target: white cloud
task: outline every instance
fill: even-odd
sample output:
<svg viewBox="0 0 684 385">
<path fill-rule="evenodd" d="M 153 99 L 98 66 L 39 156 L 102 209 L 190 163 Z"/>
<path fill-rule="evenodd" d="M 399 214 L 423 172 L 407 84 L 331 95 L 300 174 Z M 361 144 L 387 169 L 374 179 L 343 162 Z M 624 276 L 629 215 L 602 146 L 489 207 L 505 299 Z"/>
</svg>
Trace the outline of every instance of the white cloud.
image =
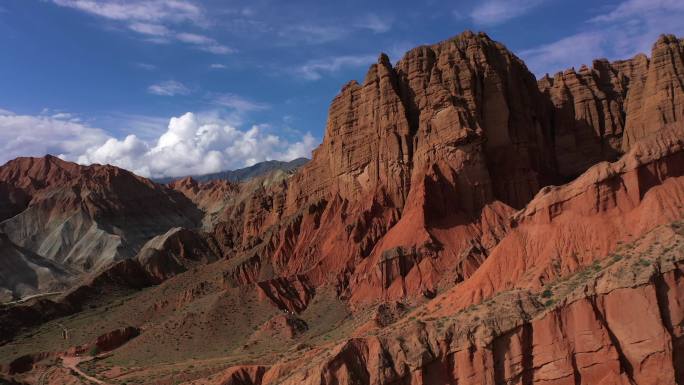
<svg viewBox="0 0 684 385">
<path fill-rule="evenodd" d="M 651 47 L 661 33 L 671 33 L 681 36 L 684 32 L 684 25 L 681 21 L 684 17 L 684 2 L 671 0 L 626 0 L 607 13 L 599 14 L 590 19 L 582 32 L 567 36 L 556 41 L 522 51 L 520 55 L 526 62 L 532 71 L 539 76 L 545 73 L 553 73 L 569 67 L 578 67 L 582 64 L 590 65 L 593 59 L 604 57 L 611 59 L 622 59 L 631 57 L 638 53 L 650 54 Z"/>
<path fill-rule="evenodd" d="M 470 16 L 474 23 L 480 25 L 488 25 L 488 26 L 500 24 L 523 15 L 544 2 L 544 0 L 487 0 L 482 2 L 471 11 Z"/>
<path fill-rule="evenodd" d="M 103 113 L 98 115 L 97 120 L 98 124 L 109 127 L 118 127 L 118 130 L 112 130 L 111 136 L 125 136 L 133 130 L 137 137 L 146 141 L 152 140 L 157 138 L 166 130 L 168 123 L 168 117 L 164 117 L 116 112 Z"/>
<path fill-rule="evenodd" d="M 376 61 L 377 57 L 376 55 L 347 55 L 314 60 L 308 62 L 294 69 L 295 74 L 307 80 L 317 80 L 321 79 L 324 73 L 333 73 L 349 67 L 357 67 L 369 65 Z"/>
<path fill-rule="evenodd" d="M 42 156 L 49 153 L 71 161 L 87 164 L 97 163 L 114 165 L 128 169 L 140 175 L 152 177 L 177 176 L 208 173 L 248 166 L 260 161 L 276 159 L 291 160 L 300 157 L 310 157 L 312 149 L 317 145 L 315 138 L 308 133 L 295 140 L 289 140 L 271 133 L 268 125 L 256 125 L 246 130 L 239 129 L 217 116 L 189 113 L 169 119 L 166 129 L 159 136 L 146 140 L 132 134 L 120 139 L 114 138 L 103 130 L 80 123 L 47 116 L 16 115 L 6 110 L 0 110 L 0 164 L 20 156 Z"/>
<path fill-rule="evenodd" d="M 110 138 L 100 145 L 94 145 L 87 149 L 80 155 L 75 160 L 82 164 L 89 164 L 93 163 L 106 164 L 110 164 L 130 170 L 140 175 L 146 176 L 150 174 L 150 170 L 148 165 L 140 163 L 140 157 L 149 150 L 149 146 L 135 135 L 128 135 L 125 139 L 121 141 L 114 138 Z"/>
<path fill-rule="evenodd" d="M 220 55 L 228 54 L 236 52 L 234 49 L 224 45 L 218 44 L 200 45 L 196 46 L 201 50 L 215 54 Z"/>
<path fill-rule="evenodd" d="M 311 158 L 311 153 L 313 149 L 317 147 L 318 143 L 316 139 L 309 133 L 305 133 L 301 141 L 290 144 L 285 153 L 280 158 L 286 160 L 291 160 L 299 158 Z"/>
<path fill-rule="evenodd" d="M 211 69 L 226 69 L 227 67 L 226 65 L 218 63 L 212 63 L 214 64 L 210 64 L 209 67 Z"/>
<path fill-rule="evenodd" d="M 201 45 L 214 43 L 214 40 L 205 36 L 197 34 L 191 33 L 180 33 L 175 36 L 179 40 L 188 43 Z"/>
<path fill-rule="evenodd" d="M 81 154 L 94 145 L 105 141 L 109 138 L 105 131 L 87 126 L 77 122 L 46 116 L 18 115 L 2 109 L 0 113 L 0 162 L 3 163 L 11 159 L 21 156 L 42 156 L 46 154 L 74 158 L 77 154 Z"/>
<path fill-rule="evenodd" d="M 128 0 L 124 1 L 118 0 L 53 0 L 54 3 L 61 6 L 73 8 L 88 13 L 113 20 L 123 21 L 172 22 L 191 22 L 202 26 L 207 20 L 201 8 L 192 2 L 181 0 Z"/>
<path fill-rule="evenodd" d="M 387 32 L 391 30 L 393 23 L 393 18 L 370 13 L 359 17 L 355 20 L 351 21 L 341 21 L 337 20 L 324 23 L 300 23 L 288 24 L 278 30 L 278 34 L 283 40 L 283 42 L 290 44 L 294 43 L 298 44 L 302 43 L 311 44 L 322 44 L 349 38 L 353 33 L 365 32 L 369 31 L 377 34 Z"/>
<path fill-rule="evenodd" d="M 338 26 L 328 25 L 306 24 L 299 24 L 295 25 L 289 25 L 284 28 L 278 34 L 287 41 L 296 42 L 303 42 L 309 44 L 321 44 L 339 40 L 348 35 L 349 30 Z"/>
<path fill-rule="evenodd" d="M 157 67 L 154 65 L 149 63 L 139 62 L 141 63 L 136 63 L 135 66 L 141 69 L 147 70 L 150 71 L 155 70 Z"/>
<path fill-rule="evenodd" d="M 604 52 L 602 47 L 605 43 L 605 35 L 587 32 L 572 35 L 554 42 L 520 52 L 520 56 L 525 59 L 525 62 L 532 71 L 540 75 L 547 72 L 561 71 L 567 67 L 574 66 L 589 62 L 595 58 L 602 56 Z"/>
<path fill-rule="evenodd" d="M 610 12 L 606 14 L 599 15 L 593 18 L 592 21 L 599 22 L 612 22 L 649 14 L 657 13 L 662 11 L 673 12 L 684 12 L 684 3 L 680 0 L 629 0 L 623 2 Z"/>
<path fill-rule="evenodd" d="M 217 54 L 225 54 L 232 53 L 235 51 L 231 48 L 226 46 L 219 43 L 215 40 L 209 37 L 203 35 L 192 33 L 179 33 L 175 35 L 176 39 L 182 42 L 195 45 L 200 49 L 209 52 Z"/>
<path fill-rule="evenodd" d="M 226 46 L 207 36 L 195 33 L 177 31 L 178 28 L 185 28 L 187 24 L 197 27 L 206 29 L 210 24 L 204 10 L 192 1 L 183 0 L 51 0 L 58 5 L 71 8 L 123 24 L 130 30 L 144 36 L 145 41 L 156 43 L 182 42 L 200 50 L 216 54 L 227 54 L 235 51 L 231 48 Z"/>
<path fill-rule="evenodd" d="M 52 115 L 53 120 L 54 119 L 65 120 L 71 120 L 76 118 L 72 115 L 74 114 L 63 112 L 59 112 Z"/>
<path fill-rule="evenodd" d="M 146 23 L 135 22 L 130 24 L 129 28 L 134 31 L 145 35 L 158 36 L 156 37 L 162 36 L 166 36 L 170 34 L 170 30 L 163 25 Z"/>
<path fill-rule="evenodd" d="M 215 104 L 233 109 L 239 112 L 247 112 L 268 109 L 269 107 L 267 104 L 253 101 L 234 94 L 222 94 L 215 96 L 214 100 L 213 100 Z"/>
<path fill-rule="evenodd" d="M 151 85 L 147 88 L 149 93 L 161 96 L 165 96 L 186 95 L 190 93 L 190 90 L 182 83 L 172 80 L 168 80 L 170 81 L 165 81 Z"/>
<path fill-rule="evenodd" d="M 152 177 L 173 176 L 208 173 L 247 166 L 260 161 L 274 159 L 291 160 L 302 156 L 309 157 L 317 141 L 309 134 L 305 134 L 301 140 L 292 142 L 267 132 L 267 126 L 256 125 L 245 131 L 239 129 L 220 119 L 202 117 L 192 113 L 188 113 L 170 119 L 167 131 L 160 136 L 155 143 L 147 143 L 132 135 L 127 136 L 124 140 L 110 139 L 101 145 L 90 148 L 77 160 L 81 163 L 107 163 L 130 169 L 139 174 Z"/>
<path fill-rule="evenodd" d="M 361 29 L 366 29 L 370 30 L 375 33 L 384 33 L 390 31 L 392 27 L 393 21 L 390 17 L 382 17 L 378 15 L 374 14 L 368 14 L 368 15 L 361 17 L 359 21 L 356 24 L 357 27 Z"/>
<path fill-rule="evenodd" d="M 40 113 L 40 117 L 51 118 L 57 120 L 61 120 L 73 122 L 80 122 L 81 118 L 76 114 L 69 112 L 57 109 L 43 108 Z"/>
</svg>

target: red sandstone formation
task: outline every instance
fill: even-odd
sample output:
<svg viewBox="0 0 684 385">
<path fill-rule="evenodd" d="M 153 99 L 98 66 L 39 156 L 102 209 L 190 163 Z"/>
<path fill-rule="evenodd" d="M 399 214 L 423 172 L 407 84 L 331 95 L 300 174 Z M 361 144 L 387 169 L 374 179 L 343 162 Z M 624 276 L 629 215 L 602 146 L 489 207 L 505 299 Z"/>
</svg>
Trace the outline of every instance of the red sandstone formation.
<svg viewBox="0 0 684 385">
<path fill-rule="evenodd" d="M 308 305 L 310 301 L 315 294 L 315 290 L 305 278 L 301 277 L 293 277 L 289 279 L 281 278 L 259 282 L 258 287 L 260 297 L 267 298 L 282 311 L 286 311 L 292 313 L 297 313 L 303 311 Z"/>
<path fill-rule="evenodd" d="M 349 83 L 333 103 L 323 144 L 314 154 L 313 160 L 289 181 L 285 214 L 296 217 L 265 241 L 278 243 L 270 262 L 278 274 L 307 276 L 316 285 L 334 281 L 341 295 L 361 307 L 370 302 L 420 295 L 437 298 L 425 305 L 436 316 L 449 316 L 509 289 L 537 290 L 606 257 L 622 242 L 632 241 L 656 226 L 684 217 L 683 153 L 684 133 L 679 116 L 681 43 L 672 37 L 662 37 L 654 46 L 652 61 L 643 56 L 620 62 L 595 61 L 594 68 L 566 72 L 535 83 L 517 59 L 487 37 L 466 33 L 453 40 L 411 51 L 393 68 L 383 56 L 370 70 L 363 84 Z M 463 341 L 419 326 L 403 343 L 395 334 L 388 340 L 369 338 L 339 344 L 319 366 L 286 362 L 247 383 L 386 383 L 405 381 L 412 383 L 623 383 L 670 383 L 681 380 L 681 335 L 669 326 L 681 322 L 679 267 L 654 279 L 670 282 L 664 286 L 627 286 L 570 303 L 528 323 L 529 313 L 539 313 L 539 303 L 520 298 L 519 321 L 484 332 L 485 342 Z M 633 296 L 650 298 L 637 306 L 640 313 L 657 314 L 634 327 L 618 304 Z M 642 116 L 660 117 L 652 129 L 637 129 L 631 111 Z M 559 187 L 539 189 L 550 181 L 562 180 L 587 171 L 573 183 Z M 663 99 L 672 106 L 659 116 L 663 101 L 639 101 L 646 93 L 646 99 Z M 670 299 L 665 306 L 655 293 L 667 292 Z M 649 337 L 637 331 L 648 327 Z"/>
<path fill-rule="evenodd" d="M 120 292 L 136 295 L 126 306 L 135 309 L 135 327 L 145 326 L 142 336 L 118 351 L 150 358 L 135 348 L 146 344 L 163 349 L 167 334 L 180 333 L 179 345 L 198 350 L 197 336 L 223 338 L 224 353 L 235 365 L 193 383 L 257 385 L 284 384 L 684 384 L 682 281 L 684 256 L 681 220 L 684 216 L 684 43 L 671 35 L 659 38 L 650 55 L 614 62 L 596 60 L 593 65 L 536 80 L 521 60 L 484 34 L 465 33 L 440 43 L 411 50 L 394 66 L 384 54 L 370 67 L 362 84 L 350 81 L 332 102 L 324 140 L 309 162 L 293 175 L 275 172 L 243 183 L 176 181 L 166 188 L 110 166 L 76 166 L 53 158 L 16 160 L 0 168 L 0 197 L 8 197 L 0 212 L 6 219 L 0 226 L 12 242 L 60 262 L 89 261 L 101 269 L 61 299 L 0 310 L 1 340 L 11 340 L 24 327 L 98 306 L 96 299 Z M 271 354 L 275 342 L 291 341 L 298 347 Z M 336 334 L 318 323 L 334 318 Z M 199 230 L 194 214 L 200 210 L 205 214 Z M 96 245 L 108 257 L 89 256 Z M 67 243 L 50 237 L 57 227 Z"/>
<path fill-rule="evenodd" d="M 614 160 L 621 149 L 621 139 L 624 132 L 625 101 L 633 76 L 638 76 L 648 68 L 648 60 L 645 55 L 640 55 L 631 60 L 611 63 L 605 60 L 596 60 L 591 68 L 582 65 L 578 73 L 574 68 L 556 74 L 552 77 L 546 76 L 539 80 L 539 88 L 552 102 L 552 125 L 556 129 L 554 141 L 559 171 L 562 175 L 573 176 L 579 174 L 592 165 L 602 160 Z"/>
<path fill-rule="evenodd" d="M 623 149 L 628 149 L 638 140 L 671 125 L 681 126 L 684 115 L 684 90 L 682 85 L 684 81 L 684 42 L 671 35 L 664 35 L 654 44 L 647 72 L 643 73 L 634 73 L 635 81 L 627 100 L 625 131 Z"/>
<path fill-rule="evenodd" d="M 624 250 L 624 254 L 547 285 L 545 292 L 505 291 L 490 300 L 462 311 L 439 315 L 421 308 L 411 314 L 423 317 L 417 322 L 406 318 L 380 331 L 347 340 L 326 351 L 293 359 L 284 359 L 260 373 L 243 372 L 249 368 L 233 367 L 223 373 L 191 384 L 227 384 L 233 372 L 248 375 L 243 383 L 256 385 L 279 384 L 363 383 L 376 385 L 397 383 L 418 384 L 493 384 L 516 383 L 539 384 L 673 384 L 682 381 L 682 323 L 684 316 L 681 300 L 684 288 L 682 264 L 684 255 L 682 224 L 675 229 L 661 226 Z"/>
<path fill-rule="evenodd" d="M 137 337 L 140 333 L 140 329 L 133 327 L 127 327 L 111 331 L 100 336 L 93 342 L 92 347 L 96 347 L 98 352 L 105 352 L 113 350 L 119 347 L 133 338 Z"/>
<path fill-rule="evenodd" d="M 341 296 L 363 302 L 430 293 L 470 278 L 509 231 L 510 219 L 516 208 L 523 208 L 543 185 L 577 175 L 599 160 L 616 160 L 627 144 L 622 144 L 630 102 L 636 98 L 663 98 L 657 89 L 634 88 L 634 81 L 650 71 L 678 94 L 678 78 L 666 74 L 679 73 L 667 66 L 653 67 L 645 56 L 619 62 L 596 61 L 593 69 L 583 68 L 578 75 L 572 70 L 537 83 L 520 60 L 483 34 L 466 33 L 445 42 L 412 50 L 393 67 L 384 55 L 371 67 L 363 84 L 349 83 L 332 103 L 325 139 L 311 161 L 287 181 L 286 191 L 267 189 L 254 196 L 248 210 L 226 209 L 235 215 L 214 227 L 215 235 L 230 235 L 227 248 L 233 253 L 257 247 L 258 251 L 244 268 L 244 282 L 305 275 L 314 285 L 335 283 Z M 667 55 L 676 66 L 679 54 L 671 37 L 662 37 L 654 46 L 653 55 Z M 607 242 L 600 250 L 604 253 L 610 246 Z M 675 115 L 665 125 L 678 121 Z M 571 265 L 585 262 L 564 262 Z"/>
</svg>

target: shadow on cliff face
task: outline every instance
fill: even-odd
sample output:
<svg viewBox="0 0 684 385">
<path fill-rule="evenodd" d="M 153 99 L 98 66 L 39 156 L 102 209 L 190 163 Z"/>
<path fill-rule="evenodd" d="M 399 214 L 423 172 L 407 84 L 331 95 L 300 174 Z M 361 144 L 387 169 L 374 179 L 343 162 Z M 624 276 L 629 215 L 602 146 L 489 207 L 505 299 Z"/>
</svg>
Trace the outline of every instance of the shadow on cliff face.
<svg viewBox="0 0 684 385">
<path fill-rule="evenodd" d="M 557 129 L 557 123 L 552 124 L 553 145 L 558 165 L 558 175 L 556 179 L 556 184 L 565 184 L 577 178 L 589 168 L 595 164 L 604 161 L 613 162 L 619 159 L 624 153 L 619 150 L 620 136 L 604 136 L 603 131 L 597 132 L 590 122 L 585 119 L 574 119 L 574 124 L 562 131 Z M 552 110 L 552 114 L 564 114 L 562 108 L 556 108 Z"/>
<path fill-rule="evenodd" d="M 661 159 L 655 164 L 645 167 L 639 168 L 637 174 L 638 182 L 639 196 L 641 200 L 651 187 L 652 187 L 662 184 L 666 178 L 678 177 L 684 175 L 684 152 L 678 152 Z"/>
<path fill-rule="evenodd" d="M 0 233 L 0 268 L 0 287 L 9 290 L 14 301 L 27 294 L 34 294 L 42 290 L 46 290 L 64 285 L 72 276 L 73 272 L 69 271 L 61 265 L 43 257 L 25 248 L 15 244 L 3 233 Z M 37 269 L 43 270 L 42 276 L 40 276 Z"/>
<path fill-rule="evenodd" d="M 425 193 L 424 211 L 426 224 L 431 227 L 440 228 L 450 228 L 461 225 L 466 225 L 472 222 L 472 218 L 478 215 L 480 210 L 489 200 L 477 196 L 478 187 L 474 187 L 469 191 L 463 191 L 456 186 L 456 184 L 447 178 L 437 166 L 432 169 L 433 175 L 424 177 Z"/>
<path fill-rule="evenodd" d="M 28 205 L 31 199 L 31 197 L 24 191 L 15 187 L 8 183 L 0 181 L 0 221 L 10 218 L 24 210 Z"/>
<path fill-rule="evenodd" d="M 0 286 L 9 289 L 12 293 L 13 300 L 19 299 L 21 287 L 29 287 L 37 289 L 39 284 L 38 276 L 35 270 L 30 267 L 28 261 L 20 257 L 15 250 L 10 250 L 11 246 L 4 247 L 3 242 L 4 234 L 0 233 L 0 251 L 4 255 L 0 259 Z"/>
</svg>

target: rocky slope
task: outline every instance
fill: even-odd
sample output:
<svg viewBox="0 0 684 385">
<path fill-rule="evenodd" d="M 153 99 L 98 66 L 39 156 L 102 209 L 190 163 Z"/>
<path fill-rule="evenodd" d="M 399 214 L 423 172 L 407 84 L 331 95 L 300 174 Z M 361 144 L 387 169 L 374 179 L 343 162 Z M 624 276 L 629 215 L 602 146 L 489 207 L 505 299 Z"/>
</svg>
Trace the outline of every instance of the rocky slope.
<svg viewBox="0 0 684 385">
<path fill-rule="evenodd" d="M 0 231 L 8 241 L 38 258 L 50 260 L 40 268 L 28 273 L 45 275 L 37 270 L 53 270 L 54 275 L 65 269 L 77 272 L 98 270 L 117 260 L 134 256 L 147 240 L 174 227 L 182 226 L 191 228 L 200 222 L 201 212 L 184 196 L 173 190 L 154 184 L 127 171 L 109 166 L 81 166 L 50 156 L 43 158 L 18 158 L 0 167 L 0 193 L 4 198 L 1 213 Z M 31 294 L 25 290 L 14 290 L 15 295 Z"/>
<path fill-rule="evenodd" d="M 555 143 L 560 171 L 566 174 L 579 173 L 589 165 L 601 160 L 610 160 L 622 151 L 627 151 L 637 140 L 674 124 L 681 124 L 684 114 L 682 107 L 682 86 L 684 79 L 684 50 L 682 41 L 671 35 L 663 35 L 654 45 L 650 58 L 642 54 L 630 59 L 611 63 L 603 59 L 594 61 L 592 68 L 583 66 L 578 72 L 572 69 L 557 73 L 553 78 L 546 76 L 539 81 L 540 88 L 553 104 L 552 117 L 555 130 Z"/>
<path fill-rule="evenodd" d="M 1 210 L 11 216 L 0 228 L 13 230 L 31 222 L 31 208 L 51 213 L 56 197 L 82 205 L 77 215 L 110 224 L 114 234 L 137 246 L 129 258 L 110 265 L 61 297 L 0 309 L 1 353 L 10 361 L 29 354 L 60 352 L 90 343 L 103 331 L 134 327 L 141 335 L 112 352 L 108 359 L 88 365 L 91 374 L 113 382 L 267 385 L 286 383 L 347 384 L 508 384 L 683 384 L 682 302 L 684 190 L 683 42 L 672 36 L 661 36 L 650 54 L 615 62 L 596 60 L 593 65 L 536 80 L 520 59 L 484 34 L 467 32 L 437 44 L 412 49 L 394 66 L 384 54 L 369 68 L 363 83 L 349 82 L 332 102 L 323 143 L 295 174 L 277 173 L 236 184 L 225 181 L 198 182 L 190 178 L 176 181 L 167 189 L 119 170 L 97 166 L 83 174 L 119 175 L 155 198 L 156 215 L 145 210 L 146 218 L 168 218 L 166 207 L 202 209 L 202 229 L 189 230 L 187 223 L 168 226 L 135 244 L 102 212 L 123 212 L 138 233 L 149 224 L 128 210 L 124 194 L 107 194 L 115 206 L 93 204 L 83 189 L 98 191 L 94 179 L 117 192 L 110 178 L 74 178 L 73 167 L 51 158 L 0 169 L 0 194 L 11 197 Z M 60 324 L 75 331 L 69 341 L 49 338 Z M 70 188 L 45 187 L 45 179 Z M 12 242 L 22 231 L 7 232 Z M 28 380 L 36 368 L 18 376 Z M 78 230 L 78 220 L 67 225 Z"/>
<path fill-rule="evenodd" d="M 65 268 L 61 265 L 18 246 L 11 242 L 4 234 L 0 233 L 0 289 L 0 301 L 5 302 L 19 299 L 28 295 L 43 292 L 52 292 L 65 289 L 76 277 L 76 273 Z"/>
<path fill-rule="evenodd" d="M 258 211 L 241 211 L 215 228 L 216 233 L 230 227 L 232 252 L 240 253 L 257 248 L 259 279 L 304 275 L 316 285 L 333 283 L 342 297 L 373 301 L 382 293 L 388 300 L 430 292 L 468 278 L 483 262 L 510 229 L 510 215 L 530 202 L 542 186 L 576 177 L 599 160 L 616 160 L 639 139 L 648 139 L 649 133 L 631 130 L 632 113 L 660 114 L 664 101 L 643 107 L 631 107 L 636 99 L 670 99 L 675 106 L 672 114 L 664 114 L 655 134 L 682 125 L 677 106 L 682 72 L 677 68 L 682 53 L 677 38 L 665 35 L 654 44 L 651 60 L 644 55 L 618 62 L 597 61 L 592 69 L 564 72 L 537 82 L 518 58 L 483 34 L 465 33 L 453 39 L 409 51 L 394 67 L 383 54 L 369 70 L 363 84 L 347 83 L 332 103 L 324 140 L 311 161 L 282 186 L 272 187 L 259 200 Z M 650 77 L 662 83 L 657 87 L 640 87 Z"/>
<path fill-rule="evenodd" d="M 684 315 L 681 298 L 684 288 L 682 263 L 684 259 L 684 227 L 680 221 L 671 225 L 659 227 L 631 243 L 623 245 L 617 253 L 561 279 L 550 281 L 537 291 L 519 290 L 502 291 L 487 301 L 456 312 L 436 312 L 428 306 L 417 307 L 401 320 L 382 328 L 378 325 L 324 351 L 315 350 L 286 357 L 274 365 L 233 367 L 206 379 L 188 382 L 194 384 L 321 384 L 334 383 L 391 384 L 395 383 L 422 384 L 672 384 L 684 381 L 684 342 L 682 326 Z"/>
</svg>

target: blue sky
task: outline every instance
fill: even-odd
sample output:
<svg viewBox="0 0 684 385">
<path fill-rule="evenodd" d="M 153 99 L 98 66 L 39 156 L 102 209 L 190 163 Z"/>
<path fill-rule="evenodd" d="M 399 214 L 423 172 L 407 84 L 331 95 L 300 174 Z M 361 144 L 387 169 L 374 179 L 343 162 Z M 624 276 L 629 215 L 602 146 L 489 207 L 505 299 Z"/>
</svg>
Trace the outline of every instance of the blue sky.
<svg viewBox="0 0 684 385">
<path fill-rule="evenodd" d="M 384 51 L 396 62 L 408 48 L 445 39 L 467 29 L 484 31 L 523 58 L 537 75 L 587 63 L 594 57 L 623 58 L 647 51 L 660 33 L 684 34 L 684 0 L 563 1 L 557 0 L 413 1 L 288 1 L 266 0 L 239 1 L 197 0 L 146 1 L 90 0 L 1 0 L 0 5 L 0 43 L 5 52 L 0 59 L 0 163 L 17 156 L 38 156 L 50 153 L 81 163 L 112 163 L 149 177 L 211 172 L 240 167 L 267 159 L 287 159 L 308 154 L 322 139 L 329 103 L 343 84 L 352 79 L 362 80 L 368 66 Z"/>
</svg>

